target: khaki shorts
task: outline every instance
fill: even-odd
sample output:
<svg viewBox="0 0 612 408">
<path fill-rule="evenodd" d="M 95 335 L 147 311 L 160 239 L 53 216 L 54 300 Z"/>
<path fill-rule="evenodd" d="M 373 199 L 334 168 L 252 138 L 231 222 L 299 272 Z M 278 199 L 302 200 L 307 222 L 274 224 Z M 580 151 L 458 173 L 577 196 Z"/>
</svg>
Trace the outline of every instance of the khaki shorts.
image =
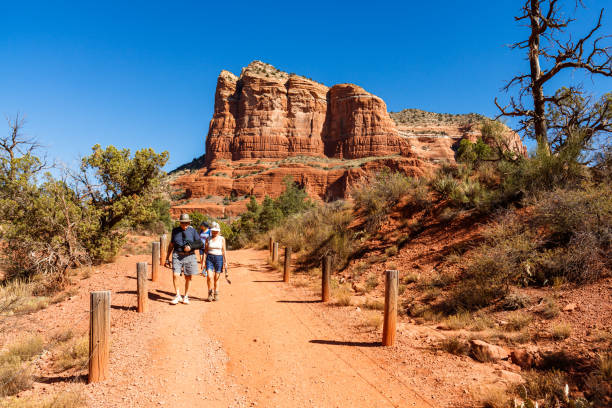
<svg viewBox="0 0 612 408">
<path fill-rule="evenodd" d="M 172 258 L 172 263 L 173 271 L 174 275 L 181 275 L 181 273 L 187 276 L 192 276 L 198 274 L 198 266 L 196 257 L 195 253 L 187 255 L 180 255 L 173 251 Z"/>
</svg>

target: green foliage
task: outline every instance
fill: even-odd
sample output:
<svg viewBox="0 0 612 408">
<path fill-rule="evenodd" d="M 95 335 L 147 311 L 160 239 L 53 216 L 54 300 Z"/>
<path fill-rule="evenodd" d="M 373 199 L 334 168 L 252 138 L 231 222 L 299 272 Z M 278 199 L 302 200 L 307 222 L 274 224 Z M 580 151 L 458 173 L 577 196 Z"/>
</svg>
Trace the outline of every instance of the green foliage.
<svg viewBox="0 0 612 408">
<path fill-rule="evenodd" d="M 543 285 L 552 284 L 555 278 L 561 277 L 570 282 L 591 282 L 609 274 L 612 267 L 610 248 L 612 241 L 612 189 L 607 183 L 595 186 L 587 185 L 579 190 L 559 189 L 543 193 L 532 201 L 533 210 L 530 216 L 520 218 L 514 211 L 499 216 L 484 234 L 486 240 L 470 254 L 465 275 L 453 293 L 451 309 L 475 309 L 486 306 L 507 295 L 510 285 Z"/>
<path fill-rule="evenodd" d="M 457 160 L 464 163 L 470 164 L 474 164 L 487 159 L 491 157 L 492 151 L 491 147 L 484 142 L 482 138 L 478 138 L 475 144 L 466 139 L 461 139 L 459 147 L 457 151 Z"/>
<path fill-rule="evenodd" d="M 93 147 L 92 155 L 83 158 L 79 174 L 64 174 L 63 179 L 55 179 L 49 174 L 41 174 L 45 166 L 35 154 L 35 144 L 19 135 L 18 124 L 12 124 L 12 134 L 7 138 L 1 138 L 0 149 L 0 237 L 6 246 L 2 254 L 8 278 L 42 276 L 47 290 L 64 286 L 67 269 L 84 263 L 111 260 L 123 244 L 125 235 L 124 228 L 163 218 L 164 206 L 161 202 L 154 203 L 159 196 L 162 172 L 161 168 L 167 161 L 168 153 L 156 154 L 150 149 L 139 150 L 132 158 L 128 149 L 119 150 L 111 146 L 103 150 L 99 145 Z"/>
<path fill-rule="evenodd" d="M 428 202 L 427 197 L 427 190 L 422 182 L 398 172 L 383 171 L 377 174 L 374 179 L 363 184 L 353 190 L 352 194 L 355 204 L 356 210 L 361 211 L 365 217 L 365 226 L 367 231 L 371 232 L 377 229 L 384 220 L 387 215 L 399 202 L 404 196 L 408 199 L 410 204 L 417 208 L 422 208 L 426 206 Z"/>
<path fill-rule="evenodd" d="M 278 241 L 287 246 L 291 246 L 294 251 L 302 251 L 306 253 L 309 261 L 317 265 L 324 256 L 332 256 L 334 267 L 344 267 L 355 248 L 355 233 L 348 228 L 353 219 L 352 208 L 343 202 L 338 201 L 331 203 L 317 205 L 302 213 L 295 214 L 285 219 L 281 225 L 271 231 L 271 235 Z"/>
<path fill-rule="evenodd" d="M 247 211 L 241 215 L 241 217 L 231 225 L 231 241 L 228 241 L 232 247 L 240 247 L 245 245 L 252 240 L 259 234 L 267 232 L 278 226 L 285 220 L 292 215 L 301 213 L 313 207 L 314 205 L 302 187 L 293 182 L 292 177 L 286 177 L 283 181 L 285 188 L 283 192 L 278 198 L 274 199 L 266 196 L 260 205 L 254 197 L 250 197 L 247 207 Z"/>
</svg>

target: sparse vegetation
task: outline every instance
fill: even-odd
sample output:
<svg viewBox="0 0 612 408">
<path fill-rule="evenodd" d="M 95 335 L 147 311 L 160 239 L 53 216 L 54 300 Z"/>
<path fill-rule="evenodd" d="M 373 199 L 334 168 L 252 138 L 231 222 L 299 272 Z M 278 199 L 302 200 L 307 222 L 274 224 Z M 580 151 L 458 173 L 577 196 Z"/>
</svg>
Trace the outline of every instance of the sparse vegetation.
<svg viewBox="0 0 612 408">
<path fill-rule="evenodd" d="M 89 347 L 89 342 L 87 337 L 82 337 L 64 345 L 60 351 L 55 361 L 55 365 L 61 372 L 75 367 L 82 368 L 88 359 Z"/>
<path fill-rule="evenodd" d="M 518 312 L 513 312 L 507 316 L 507 323 L 505 327 L 513 331 L 519 331 L 526 327 L 533 321 L 533 317 L 528 313 L 520 312 L 516 311 Z"/>
<path fill-rule="evenodd" d="M 562 340 L 566 339 L 570 336 L 572 332 L 572 328 L 570 324 L 566 323 L 561 323 L 552 327 L 551 332 L 553 339 L 558 340 Z"/>
<path fill-rule="evenodd" d="M 449 337 L 440 342 L 440 348 L 445 351 L 452 354 L 459 355 L 467 355 L 469 351 L 469 346 L 467 342 L 463 339 L 459 337 L 455 336 L 453 337 Z"/>
</svg>

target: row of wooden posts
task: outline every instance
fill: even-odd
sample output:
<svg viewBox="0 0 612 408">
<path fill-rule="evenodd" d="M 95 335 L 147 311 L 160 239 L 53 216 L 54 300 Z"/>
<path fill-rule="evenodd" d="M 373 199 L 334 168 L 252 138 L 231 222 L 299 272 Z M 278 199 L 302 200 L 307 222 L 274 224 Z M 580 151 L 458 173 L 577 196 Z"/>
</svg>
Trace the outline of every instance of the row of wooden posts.
<svg viewBox="0 0 612 408">
<path fill-rule="evenodd" d="M 399 275 L 398 270 L 385 270 L 385 292 L 384 313 L 382 343 L 383 346 L 392 346 L 395 341 L 398 308 L 397 307 L 398 297 Z M 330 283 L 332 272 L 332 256 L 326 256 L 322 259 L 321 272 L 322 281 L 321 296 L 321 302 L 328 302 L 330 298 Z M 291 261 L 292 249 L 288 245 L 285 249 L 283 276 L 283 282 L 289 282 L 291 269 Z M 270 259 L 275 263 L 279 263 L 279 243 L 274 241 L 270 236 L 269 243 Z"/>
<path fill-rule="evenodd" d="M 90 304 L 89 369 L 88 382 L 104 381 L 108 376 L 109 365 L 110 323 L 111 291 L 95 291 L 90 293 Z M 382 342 L 382 346 L 392 346 L 395 340 L 397 316 L 398 276 L 398 270 L 386 270 L 384 316 Z M 147 262 L 137 262 L 137 313 L 145 313 L 148 309 L 148 295 Z M 159 279 L 159 269 L 164 263 L 167 251 L 167 234 L 160 236 L 160 242 L 152 242 L 151 280 L 156 283 Z M 330 298 L 330 281 L 332 273 L 332 256 L 325 256 L 322 261 L 322 279 L 321 298 L 322 302 L 328 302 Z M 285 247 L 284 259 L 283 282 L 290 282 L 292 247 Z M 279 259 L 279 243 L 270 238 L 270 256 L 273 262 L 278 263 Z"/>
<path fill-rule="evenodd" d="M 89 345 L 88 383 L 102 381 L 108 378 L 109 372 L 110 319 L 111 291 L 95 291 L 90 293 L 90 320 Z M 148 308 L 147 262 L 138 262 L 137 267 L 137 312 L 142 313 L 146 312 Z M 151 281 L 155 282 L 159 281 L 159 268 L 164 264 L 167 248 L 167 234 L 160 236 L 160 241 L 152 243 Z"/>
</svg>

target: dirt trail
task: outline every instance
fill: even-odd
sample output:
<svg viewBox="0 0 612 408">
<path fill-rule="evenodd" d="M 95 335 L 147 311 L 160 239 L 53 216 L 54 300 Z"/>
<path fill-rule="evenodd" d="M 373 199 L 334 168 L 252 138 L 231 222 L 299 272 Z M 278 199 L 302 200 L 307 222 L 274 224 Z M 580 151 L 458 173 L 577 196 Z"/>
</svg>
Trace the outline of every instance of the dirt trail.
<svg viewBox="0 0 612 408">
<path fill-rule="evenodd" d="M 215 407 L 429 407 L 437 405 L 419 395 L 416 385 L 397 375 L 390 361 L 390 351 L 381 349 L 375 341 L 358 341 L 344 331 L 335 329 L 333 320 L 327 314 L 332 308 L 321 304 L 311 295 L 280 282 L 280 274 L 266 265 L 266 251 L 240 250 L 229 253 L 232 286 L 221 280 L 220 301 L 210 303 L 203 301 L 206 295 L 205 280 L 200 277 L 195 278 L 189 305 L 168 305 L 172 295 L 170 270 L 163 269 L 163 282 L 150 286 L 151 311 L 131 323 L 113 338 L 112 380 L 88 387 L 90 405 L 102 407 L 118 406 Z M 133 302 L 133 292 L 119 291 L 113 302 L 115 309 L 127 308 L 116 303 Z"/>
</svg>

